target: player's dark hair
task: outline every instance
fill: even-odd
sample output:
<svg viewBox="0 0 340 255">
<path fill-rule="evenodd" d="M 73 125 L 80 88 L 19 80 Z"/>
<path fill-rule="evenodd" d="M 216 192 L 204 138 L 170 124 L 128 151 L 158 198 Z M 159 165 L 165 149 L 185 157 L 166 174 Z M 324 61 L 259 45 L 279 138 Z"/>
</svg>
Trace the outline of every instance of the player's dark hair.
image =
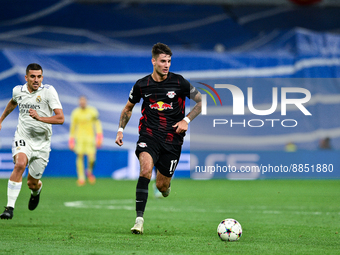
<svg viewBox="0 0 340 255">
<path fill-rule="evenodd" d="M 28 65 L 26 69 L 26 76 L 30 70 L 41 70 L 43 74 L 43 70 L 42 68 L 39 64 L 35 63 L 32 63 Z"/>
<path fill-rule="evenodd" d="M 166 45 L 162 43 L 158 43 L 154 45 L 152 49 L 152 56 L 153 58 L 157 58 L 159 54 L 164 54 L 172 56 L 172 53 L 170 48 Z"/>
</svg>

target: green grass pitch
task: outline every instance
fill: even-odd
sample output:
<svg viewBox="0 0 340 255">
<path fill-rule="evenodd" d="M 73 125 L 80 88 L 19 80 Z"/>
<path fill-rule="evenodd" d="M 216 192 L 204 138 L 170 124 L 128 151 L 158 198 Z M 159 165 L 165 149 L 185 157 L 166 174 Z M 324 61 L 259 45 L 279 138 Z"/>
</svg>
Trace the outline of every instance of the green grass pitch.
<svg viewBox="0 0 340 255">
<path fill-rule="evenodd" d="M 167 198 L 156 199 L 153 194 L 152 181 L 149 187 L 149 198 L 144 218 L 144 235 L 133 235 L 130 231 L 135 219 L 134 203 L 136 181 L 117 181 L 110 179 L 98 179 L 95 186 L 76 187 L 75 179 L 67 178 L 42 178 L 44 185 L 39 206 L 35 211 L 29 211 L 27 207 L 30 192 L 24 184 L 16 204 L 13 220 L 0 220 L 1 237 L 0 244 L 0 254 L 213 254 L 339 254 L 340 240 L 340 180 L 267 180 L 245 181 L 213 180 L 197 181 L 185 179 L 173 179 L 171 195 Z M 238 242 L 224 242 L 219 239 L 216 230 L 219 222 L 226 218 L 236 218 L 243 226 L 243 234 Z M 7 180 L 1 179 L 0 184 L 0 203 L 5 206 L 7 201 Z"/>
</svg>

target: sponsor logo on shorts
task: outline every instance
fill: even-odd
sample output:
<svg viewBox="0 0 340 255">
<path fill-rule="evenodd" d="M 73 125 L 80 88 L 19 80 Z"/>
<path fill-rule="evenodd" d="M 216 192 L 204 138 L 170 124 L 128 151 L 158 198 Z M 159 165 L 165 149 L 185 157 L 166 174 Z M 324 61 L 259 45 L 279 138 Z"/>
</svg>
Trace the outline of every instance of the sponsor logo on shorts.
<svg viewBox="0 0 340 255">
<path fill-rule="evenodd" d="M 143 148 L 147 147 L 147 144 L 143 142 L 139 142 L 141 143 L 138 143 L 138 146 Z"/>
</svg>

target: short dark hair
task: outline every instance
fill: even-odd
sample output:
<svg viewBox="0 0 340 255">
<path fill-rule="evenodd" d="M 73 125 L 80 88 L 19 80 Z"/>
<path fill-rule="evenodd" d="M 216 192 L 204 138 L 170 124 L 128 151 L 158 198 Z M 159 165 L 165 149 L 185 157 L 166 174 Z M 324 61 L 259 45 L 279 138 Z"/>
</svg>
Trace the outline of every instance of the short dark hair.
<svg viewBox="0 0 340 255">
<path fill-rule="evenodd" d="M 32 63 L 28 65 L 26 69 L 26 76 L 30 70 L 41 70 L 43 74 L 43 70 L 42 68 L 39 64 L 35 63 Z"/>
<path fill-rule="evenodd" d="M 152 49 L 152 56 L 153 58 L 157 58 L 159 54 L 164 54 L 172 56 L 172 53 L 170 47 L 165 44 L 158 42 L 160 43 L 155 44 Z"/>
</svg>

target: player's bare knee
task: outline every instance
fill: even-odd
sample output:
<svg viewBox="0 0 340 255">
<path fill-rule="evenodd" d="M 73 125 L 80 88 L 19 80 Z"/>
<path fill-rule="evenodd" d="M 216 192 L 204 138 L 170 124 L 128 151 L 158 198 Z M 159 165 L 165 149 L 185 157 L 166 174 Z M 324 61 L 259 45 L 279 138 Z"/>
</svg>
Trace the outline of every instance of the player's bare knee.
<svg viewBox="0 0 340 255">
<path fill-rule="evenodd" d="M 148 167 L 144 167 L 142 166 L 140 170 L 140 177 L 144 177 L 150 179 L 151 179 L 152 173 L 152 167 L 151 169 Z"/>
<path fill-rule="evenodd" d="M 152 172 L 151 174 L 147 171 L 140 171 L 140 177 L 145 177 L 143 178 L 151 179 Z"/>
<path fill-rule="evenodd" d="M 26 167 L 26 164 L 25 164 L 21 162 L 16 162 L 14 167 L 14 171 L 21 173 L 23 173 Z"/>
</svg>

